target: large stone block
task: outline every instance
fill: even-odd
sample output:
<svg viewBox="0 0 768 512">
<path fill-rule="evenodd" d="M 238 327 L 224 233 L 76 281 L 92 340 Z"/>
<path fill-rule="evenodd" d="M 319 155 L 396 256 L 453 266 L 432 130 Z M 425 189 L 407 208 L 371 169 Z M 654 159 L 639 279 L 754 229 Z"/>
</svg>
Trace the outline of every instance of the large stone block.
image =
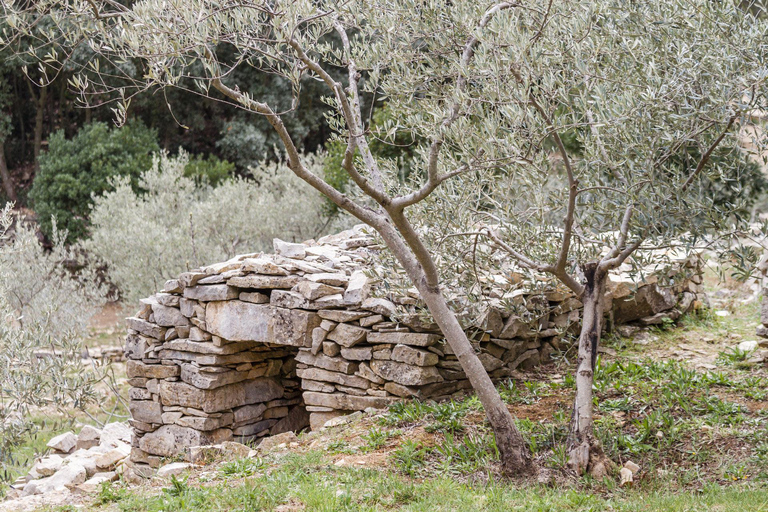
<svg viewBox="0 0 768 512">
<path fill-rule="evenodd" d="M 248 276 L 235 277 L 228 280 L 228 285 L 248 289 L 289 289 L 296 285 L 301 278 L 297 276 L 278 276 L 256 275 L 246 275 Z"/>
<path fill-rule="evenodd" d="M 398 344 L 416 346 L 427 347 L 435 344 L 440 340 L 440 336 L 432 334 L 404 332 L 372 332 L 368 334 L 367 341 L 373 344 Z"/>
<path fill-rule="evenodd" d="M 140 361 L 132 360 L 127 360 L 126 371 L 128 379 L 138 377 L 153 379 L 164 379 L 179 376 L 180 372 L 180 368 L 176 365 L 145 364 Z"/>
<path fill-rule="evenodd" d="M 340 345 L 349 348 L 359 343 L 364 340 L 369 332 L 367 329 L 348 324 L 342 323 L 336 326 L 327 336 L 327 339 L 334 341 Z"/>
<path fill-rule="evenodd" d="M 284 389 L 278 382 L 270 378 L 261 378 L 228 385 L 209 390 L 199 389 L 187 383 L 179 382 L 161 381 L 159 388 L 162 405 L 177 405 L 199 409 L 207 413 L 218 412 L 240 406 L 269 401 L 283 396 Z"/>
<path fill-rule="evenodd" d="M 154 432 L 144 435 L 139 441 L 139 448 L 147 453 L 163 457 L 171 457 L 185 452 L 188 447 L 216 444 L 232 439 L 232 429 L 220 429 L 209 432 L 203 432 L 191 428 L 174 425 L 164 425 Z"/>
<path fill-rule="evenodd" d="M 192 341 L 188 339 L 177 339 L 166 342 L 162 348 L 168 350 L 191 352 L 202 354 L 227 355 L 238 353 L 254 348 L 257 344 L 256 342 L 243 342 L 231 343 L 221 346 L 217 346 L 209 342 L 202 342 Z"/>
<path fill-rule="evenodd" d="M 375 360 L 370 361 L 370 366 L 373 371 L 383 379 L 395 382 L 407 386 L 418 386 L 443 381 L 442 377 L 435 366 L 423 367 L 410 365 L 393 361 Z"/>
<path fill-rule="evenodd" d="M 424 350 L 418 349 L 405 345 L 396 345 L 392 352 L 391 359 L 395 361 L 418 366 L 433 366 L 437 364 L 439 358 L 437 354 Z"/>
<path fill-rule="evenodd" d="M 166 329 L 155 324 L 135 317 L 126 318 L 127 327 L 146 336 L 160 340 L 164 338 Z"/>
<path fill-rule="evenodd" d="M 151 305 L 153 311 L 155 323 L 160 326 L 167 327 L 182 326 L 189 325 L 189 321 L 181 312 L 178 308 L 174 307 L 165 306 L 158 303 Z"/>
<path fill-rule="evenodd" d="M 396 398 L 386 397 L 357 396 L 335 393 L 337 394 L 329 394 L 309 391 L 303 393 L 305 405 L 326 407 L 338 410 L 346 410 L 351 411 L 364 410 L 369 407 L 380 409 L 389 406 Z"/>
<path fill-rule="evenodd" d="M 150 400 L 131 400 L 129 403 L 129 408 L 132 418 L 135 420 L 147 423 L 153 423 L 157 424 L 162 423 L 162 407 L 160 403 Z"/>
<path fill-rule="evenodd" d="M 248 303 L 237 301 L 220 301 L 208 303 L 206 314 L 206 323 L 208 331 L 213 334 L 232 341 L 252 341 L 273 343 L 294 346 L 311 346 L 311 330 L 320 325 L 320 318 L 317 314 L 309 312 L 279 308 L 268 305 Z"/>
<path fill-rule="evenodd" d="M 190 364 L 181 364 L 181 380 L 200 389 L 213 389 L 247 380 L 249 377 L 249 371 L 240 371 L 234 370 L 222 372 L 209 372 L 201 371 L 201 368 Z"/>
<path fill-rule="evenodd" d="M 333 372 L 317 368 L 309 368 L 305 369 L 297 369 L 297 376 L 303 379 L 325 382 L 330 382 L 346 386 L 364 389 L 368 389 L 371 385 L 370 381 L 361 377 Z"/>
<path fill-rule="evenodd" d="M 185 288 L 183 293 L 185 298 L 204 302 L 219 301 L 224 301 L 234 299 L 238 297 L 239 291 L 237 288 L 223 284 L 216 284 L 212 285 L 200 285 L 189 288 Z"/>
<path fill-rule="evenodd" d="M 614 310 L 614 319 L 617 324 L 630 322 L 662 312 L 673 308 L 677 302 L 677 295 L 669 288 L 661 287 L 655 284 L 649 284 L 640 288 L 634 295 L 618 300 L 614 298 L 613 302 Z"/>
</svg>

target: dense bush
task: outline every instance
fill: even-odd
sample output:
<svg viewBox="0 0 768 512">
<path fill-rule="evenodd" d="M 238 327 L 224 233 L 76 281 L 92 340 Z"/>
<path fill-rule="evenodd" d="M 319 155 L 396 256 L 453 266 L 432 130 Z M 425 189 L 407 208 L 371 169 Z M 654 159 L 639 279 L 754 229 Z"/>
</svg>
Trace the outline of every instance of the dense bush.
<svg viewBox="0 0 768 512">
<path fill-rule="evenodd" d="M 43 232 L 50 237 L 53 233 L 51 218 L 55 217 L 60 227 L 68 231 L 68 241 L 79 239 L 85 235 L 88 223 L 87 219 L 92 201 L 92 195 L 98 195 L 110 189 L 111 178 L 124 175 L 135 188 L 140 174 L 151 165 L 152 153 L 159 150 L 156 132 L 137 122 L 130 123 L 120 128 L 111 128 L 107 124 L 97 122 L 84 126 L 73 139 L 67 140 L 63 131 L 56 132 L 49 138 L 49 150 L 40 156 L 39 169 L 30 193 Z"/>
<path fill-rule="evenodd" d="M 235 169 L 235 165 L 226 160 L 222 160 L 214 155 L 208 155 L 206 158 L 201 155 L 197 155 L 189 160 L 184 171 L 184 176 L 192 178 L 198 183 L 204 181 L 215 187 L 234 174 Z"/>
<path fill-rule="evenodd" d="M 140 178 L 141 195 L 133 191 L 127 176 L 114 179 L 114 189 L 97 198 L 91 216 L 91 238 L 82 245 L 87 251 L 107 265 L 110 280 L 119 288 L 124 298 L 132 301 L 160 289 L 165 281 L 188 269 L 229 258 L 239 253 L 271 250 L 272 238 L 299 241 L 315 237 L 338 226 L 332 226 L 321 196 L 278 163 L 264 164 L 253 171 L 253 179 L 232 178 L 215 187 L 204 180 L 197 182 L 183 174 L 189 157 L 183 153 L 176 158 L 163 154 L 155 157 L 151 169 Z M 324 155 L 308 155 L 306 165 L 315 172 L 320 172 Z"/>
<path fill-rule="evenodd" d="M 52 251 L 45 250 L 38 241 L 34 230 L 20 222 L 14 224 L 8 207 L 0 212 L 0 384 L 0 471 L 8 460 L 14 446 L 34 427 L 29 418 L 32 409 L 52 405 L 66 411 L 71 407 L 85 407 L 95 398 L 93 385 L 98 378 L 96 369 L 86 370 L 81 363 L 82 343 L 89 318 L 104 301 L 104 289 L 98 285 L 94 274 L 87 270 L 74 274 L 64 267 L 63 263 L 76 261 L 75 254 L 67 249 L 54 226 Z"/>
</svg>

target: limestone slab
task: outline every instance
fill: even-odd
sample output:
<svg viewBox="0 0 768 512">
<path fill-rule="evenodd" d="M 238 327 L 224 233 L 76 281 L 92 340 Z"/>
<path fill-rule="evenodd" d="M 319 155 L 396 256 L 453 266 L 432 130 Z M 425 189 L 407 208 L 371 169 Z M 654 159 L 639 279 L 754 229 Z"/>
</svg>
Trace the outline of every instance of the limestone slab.
<svg viewBox="0 0 768 512">
<path fill-rule="evenodd" d="M 278 382 L 270 378 L 261 378 L 228 385 L 209 390 L 198 389 L 193 386 L 183 382 L 161 381 L 160 386 L 160 395 L 163 405 L 178 405 L 202 410 L 207 413 L 227 410 L 240 406 L 269 401 L 283 396 L 284 389 Z"/>
<path fill-rule="evenodd" d="M 319 326 L 320 318 L 316 313 L 274 307 L 269 305 L 246 303 L 238 301 L 209 302 L 206 313 L 206 324 L 210 333 L 232 341 L 253 341 L 295 346 L 311 346 L 311 332 L 313 328 Z"/>
<path fill-rule="evenodd" d="M 369 332 L 367 329 L 360 327 L 344 323 L 340 323 L 327 336 L 327 339 L 334 341 L 343 347 L 351 347 L 365 340 Z"/>
<path fill-rule="evenodd" d="M 306 405 L 323 406 L 338 410 L 345 410 L 350 411 L 363 410 L 369 407 L 377 408 L 384 408 L 391 404 L 395 399 L 387 397 L 355 396 L 340 394 L 331 394 L 307 391 L 303 393 L 304 401 Z"/>
<path fill-rule="evenodd" d="M 224 301 L 238 298 L 239 290 L 235 287 L 224 284 L 217 284 L 213 285 L 200 285 L 184 289 L 184 297 L 188 299 L 204 302 L 219 301 Z"/>
<path fill-rule="evenodd" d="M 318 368 L 308 368 L 306 369 L 297 369 L 297 376 L 304 379 L 326 382 L 330 382 L 343 385 L 362 389 L 366 389 L 370 387 L 371 383 L 370 381 L 361 377 L 328 371 Z"/>
<path fill-rule="evenodd" d="M 246 276 L 230 278 L 227 283 L 231 286 L 248 289 L 289 289 L 296 285 L 300 280 L 300 276 L 278 276 L 256 275 L 248 275 Z"/>
<path fill-rule="evenodd" d="M 436 344 L 442 337 L 434 334 L 403 332 L 372 332 L 368 334 L 367 341 L 374 344 L 398 344 L 415 346 L 426 347 Z"/>
<path fill-rule="evenodd" d="M 400 344 L 395 346 L 392 352 L 391 359 L 394 361 L 420 366 L 435 366 L 439 360 L 438 355 L 428 351 L 415 348 L 405 345 Z"/>
<path fill-rule="evenodd" d="M 216 444 L 232 439 L 232 429 L 221 429 L 210 432 L 202 432 L 191 428 L 174 425 L 164 425 L 154 432 L 144 435 L 139 441 L 139 448 L 147 453 L 163 457 L 171 457 L 183 453 L 189 447 L 212 444 Z"/>
<path fill-rule="evenodd" d="M 372 370 L 383 379 L 401 384 L 407 386 L 418 386 L 443 381 L 436 367 L 432 366 L 426 367 L 420 367 L 401 363 L 393 361 L 373 360 L 369 363 Z"/>
</svg>

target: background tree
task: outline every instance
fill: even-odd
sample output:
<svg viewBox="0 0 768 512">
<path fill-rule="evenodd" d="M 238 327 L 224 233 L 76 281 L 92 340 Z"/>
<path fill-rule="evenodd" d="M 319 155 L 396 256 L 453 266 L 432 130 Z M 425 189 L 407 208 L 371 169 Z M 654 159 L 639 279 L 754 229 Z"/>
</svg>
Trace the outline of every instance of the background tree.
<svg viewBox="0 0 768 512">
<path fill-rule="evenodd" d="M 110 180 L 118 176 L 126 176 L 136 189 L 140 174 L 151 166 L 153 152 L 160 151 L 156 141 L 157 133 L 138 122 L 128 124 L 120 128 L 110 128 L 107 124 L 98 122 L 88 125 L 72 139 L 66 140 L 63 130 L 53 134 L 50 141 L 50 150 L 40 157 L 40 170 L 36 176 L 30 196 L 34 203 L 42 230 L 47 236 L 51 236 L 53 231 L 52 217 L 68 234 L 68 242 L 85 236 L 87 225 L 87 219 L 92 202 L 92 195 L 98 195 L 112 188 Z"/>
</svg>

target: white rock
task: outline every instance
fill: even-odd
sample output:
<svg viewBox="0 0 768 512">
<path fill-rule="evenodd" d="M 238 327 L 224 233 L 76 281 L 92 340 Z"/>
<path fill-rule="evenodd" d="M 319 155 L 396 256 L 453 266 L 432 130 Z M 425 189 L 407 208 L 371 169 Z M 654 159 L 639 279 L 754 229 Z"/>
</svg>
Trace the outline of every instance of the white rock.
<svg viewBox="0 0 768 512">
<path fill-rule="evenodd" d="M 167 478 L 173 476 L 178 476 L 192 468 L 192 464 L 184 462 L 175 462 L 163 466 L 159 468 L 157 472 L 157 476 L 163 478 Z"/>
<path fill-rule="evenodd" d="M 122 445 L 98 456 L 95 461 L 96 465 L 99 469 L 111 469 L 130 454 L 130 447 L 127 445 Z"/>
<path fill-rule="evenodd" d="M 88 449 L 99 444 L 101 437 L 101 430 L 89 425 L 85 425 L 80 431 L 77 437 L 77 449 Z"/>
<path fill-rule="evenodd" d="M 719 310 L 715 312 L 715 315 L 719 317 L 726 317 L 730 316 L 730 312 L 726 310 Z"/>
<path fill-rule="evenodd" d="M 631 486 L 633 482 L 633 473 L 629 468 L 623 467 L 620 471 L 620 486 L 624 487 L 625 486 Z"/>
<path fill-rule="evenodd" d="M 108 424 L 103 427 L 100 442 L 101 446 L 116 448 L 122 443 L 130 444 L 132 435 L 131 428 L 126 423 L 116 422 Z"/>
<path fill-rule="evenodd" d="M 117 473 L 113 471 L 107 472 L 98 473 L 81 484 L 77 486 L 78 490 L 88 493 L 92 493 L 98 491 L 102 483 L 115 481 L 118 477 Z"/>
<path fill-rule="evenodd" d="M 75 447 L 77 443 L 77 437 L 74 433 L 70 432 L 66 432 L 53 438 L 48 442 L 46 446 L 57 451 L 65 453 L 70 453 Z"/>
<path fill-rule="evenodd" d="M 52 476 L 38 481 L 36 488 L 40 493 L 47 493 L 53 491 L 58 491 L 76 486 L 85 482 L 87 477 L 86 469 L 81 464 L 71 463 L 64 466 L 60 469 Z"/>
<path fill-rule="evenodd" d="M 63 463 L 64 459 L 60 456 L 56 454 L 53 454 L 44 458 L 36 464 L 33 469 L 38 475 L 45 477 L 50 476 L 60 469 Z"/>
<path fill-rule="evenodd" d="M 742 341 L 742 342 L 738 344 L 738 348 L 740 351 L 747 352 L 751 352 L 757 349 L 759 343 L 755 340 L 748 340 L 746 341 Z"/>
<path fill-rule="evenodd" d="M 298 259 L 304 259 L 306 256 L 306 248 L 303 244 L 286 242 L 276 238 L 273 241 L 273 247 L 276 253 L 287 258 Z"/>
<path fill-rule="evenodd" d="M 635 463 L 631 461 L 626 461 L 623 467 L 628 469 L 634 474 L 632 475 L 637 474 L 640 470 L 640 466 Z"/>
</svg>

